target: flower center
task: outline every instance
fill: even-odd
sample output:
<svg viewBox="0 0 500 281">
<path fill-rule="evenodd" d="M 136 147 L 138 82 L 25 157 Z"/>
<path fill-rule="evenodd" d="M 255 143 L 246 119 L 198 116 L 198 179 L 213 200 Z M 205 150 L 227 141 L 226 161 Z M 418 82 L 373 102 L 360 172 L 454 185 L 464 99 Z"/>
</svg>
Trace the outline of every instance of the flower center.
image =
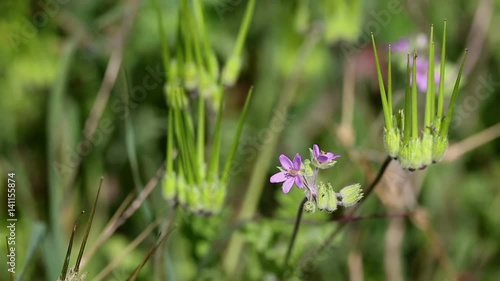
<svg viewBox="0 0 500 281">
<path fill-rule="evenodd" d="M 287 172 L 289 175 L 293 177 L 298 175 L 298 171 L 294 169 L 289 169 Z"/>
</svg>

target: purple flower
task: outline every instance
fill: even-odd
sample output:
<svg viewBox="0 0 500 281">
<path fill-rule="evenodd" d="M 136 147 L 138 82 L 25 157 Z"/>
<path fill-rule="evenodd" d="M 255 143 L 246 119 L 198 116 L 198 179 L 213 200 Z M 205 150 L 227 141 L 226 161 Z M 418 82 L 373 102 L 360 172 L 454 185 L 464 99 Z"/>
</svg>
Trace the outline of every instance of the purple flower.
<svg viewBox="0 0 500 281">
<path fill-rule="evenodd" d="M 314 156 L 318 162 L 318 163 L 322 164 L 323 163 L 330 162 L 337 158 L 341 157 L 340 155 L 336 155 L 331 152 L 325 152 L 321 150 L 320 150 L 318 145 L 314 144 L 313 146 L 313 150 Z"/>
<path fill-rule="evenodd" d="M 421 59 L 417 58 L 416 63 L 416 79 L 417 87 L 420 92 L 427 92 L 428 73 L 429 61 L 426 57 Z M 435 78 L 435 85 L 439 84 L 439 75 L 440 75 L 439 71 L 435 71 L 434 80 Z M 436 57 L 435 61 L 435 65 L 439 65 L 439 61 Z M 412 86 L 412 82 L 412 76 L 410 76 L 410 82 Z M 410 65 L 411 68 L 413 64 L 411 60 Z"/>
<path fill-rule="evenodd" d="M 298 154 L 295 155 L 293 162 L 285 155 L 281 154 L 279 158 L 282 167 L 278 167 L 281 171 L 271 176 L 270 181 L 272 183 L 277 183 L 284 182 L 282 188 L 284 194 L 288 193 L 293 185 L 294 183 L 300 188 L 304 187 L 303 186 L 302 178 L 299 172 L 301 168 L 302 161 L 301 160 L 301 156 Z"/>
</svg>

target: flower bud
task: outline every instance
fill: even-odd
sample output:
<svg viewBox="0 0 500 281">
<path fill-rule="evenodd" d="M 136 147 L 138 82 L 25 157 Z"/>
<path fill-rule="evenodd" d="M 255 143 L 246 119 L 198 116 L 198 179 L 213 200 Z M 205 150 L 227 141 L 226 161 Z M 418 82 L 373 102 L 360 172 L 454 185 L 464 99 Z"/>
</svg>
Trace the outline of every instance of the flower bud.
<svg viewBox="0 0 500 281">
<path fill-rule="evenodd" d="M 198 85 L 198 76 L 197 69 L 195 63 L 191 62 L 187 62 L 184 66 L 184 71 L 183 75 L 184 83 L 185 88 L 190 91 L 195 90 Z"/>
<path fill-rule="evenodd" d="M 440 161 L 443 157 L 447 149 L 448 145 L 448 139 L 447 137 L 435 136 L 433 140 L 432 155 L 432 159 L 433 163 L 436 163 Z"/>
<path fill-rule="evenodd" d="M 232 86 L 235 84 L 240 72 L 241 66 L 241 57 L 234 55 L 232 55 L 228 60 L 225 65 L 222 73 L 222 83 L 226 86 Z"/>
<path fill-rule="evenodd" d="M 421 144 L 422 154 L 422 164 L 421 169 L 422 169 L 431 164 L 432 164 L 433 141 L 433 135 L 429 133 L 425 132 L 424 131 Z"/>
<path fill-rule="evenodd" d="M 390 157 L 395 158 L 399 155 L 400 145 L 401 139 L 399 131 L 397 128 L 393 128 L 387 129 L 384 128 L 384 145 L 387 152 Z"/>
<path fill-rule="evenodd" d="M 339 193 L 342 199 L 341 200 L 343 206 L 345 207 L 349 207 L 355 205 L 359 200 L 363 198 L 363 194 L 362 192 L 361 185 L 359 184 L 352 184 L 341 189 Z"/>
<path fill-rule="evenodd" d="M 167 201 L 174 202 L 176 198 L 176 191 L 175 187 L 176 183 L 176 177 L 175 172 L 171 172 L 165 174 L 163 182 L 163 195 Z"/>
<path fill-rule="evenodd" d="M 313 213 L 315 212 L 316 204 L 315 205 L 314 201 L 307 201 L 304 205 L 304 211 L 309 213 Z"/>
<path fill-rule="evenodd" d="M 308 159 L 307 159 L 302 162 L 301 173 L 305 176 L 312 176 L 314 174 L 313 170 L 311 166 L 311 161 Z M 282 167 L 277 167 L 280 168 Z"/>
<path fill-rule="evenodd" d="M 318 191 L 316 199 L 317 203 L 317 206 L 319 210 L 323 210 L 327 208 L 328 200 L 329 200 L 328 196 L 329 196 L 327 188 L 323 182 L 320 182 L 318 185 Z"/>
<path fill-rule="evenodd" d="M 338 203 L 337 194 L 334 192 L 332 187 L 331 184 L 328 184 L 328 188 L 327 189 L 328 194 L 327 211 L 329 212 L 333 212 L 337 209 L 338 205 Z"/>
</svg>

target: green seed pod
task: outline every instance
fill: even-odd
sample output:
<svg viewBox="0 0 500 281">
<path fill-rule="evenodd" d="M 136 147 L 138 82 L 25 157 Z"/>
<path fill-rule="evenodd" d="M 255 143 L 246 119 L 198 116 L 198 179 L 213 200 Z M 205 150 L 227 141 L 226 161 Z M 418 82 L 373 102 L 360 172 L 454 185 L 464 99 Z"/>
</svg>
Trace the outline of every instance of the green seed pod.
<svg viewBox="0 0 500 281">
<path fill-rule="evenodd" d="M 222 73 L 222 81 L 225 86 L 232 86 L 235 84 L 238 77 L 240 73 L 241 65 L 241 57 L 233 55 L 228 59 Z"/>
<path fill-rule="evenodd" d="M 433 141 L 433 135 L 429 133 L 424 132 L 423 135 L 421 144 L 422 154 L 422 164 L 421 169 L 424 168 L 429 165 L 432 164 Z"/>
<path fill-rule="evenodd" d="M 316 204 L 315 205 L 314 201 L 307 201 L 304 205 L 304 211 L 309 213 L 313 213 L 315 212 Z"/>
<path fill-rule="evenodd" d="M 187 204 L 186 204 L 188 208 L 191 212 L 196 213 L 203 210 L 203 203 L 201 199 L 202 195 L 201 197 L 200 187 L 196 186 L 188 186 L 187 193 L 186 191 L 187 200 Z"/>
<path fill-rule="evenodd" d="M 399 158 L 400 163 L 403 169 L 407 169 L 411 171 L 418 169 L 422 166 L 422 157 L 421 140 L 417 138 L 411 138 L 408 144 L 403 144 L 403 145 L 400 151 Z"/>
<path fill-rule="evenodd" d="M 176 187 L 175 189 L 176 183 L 176 177 L 175 172 L 173 172 L 165 174 L 163 182 L 163 195 L 167 201 L 174 202 L 176 198 Z"/>
<path fill-rule="evenodd" d="M 207 98 L 211 98 L 216 91 L 217 87 L 215 82 L 208 72 L 204 71 L 203 70 L 200 74 L 200 79 L 199 86 L 200 94 Z"/>
<path fill-rule="evenodd" d="M 191 62 L 187 62 L 184 66 L 184 71 L 183 75 L 184 85 L 187 90 L 191 91 L 195 89 L 198 85 L 198 76 L 197 69 L 195 63 Z"/>
<path fill-rule="evenodd" d="M 395 158 L 399 155 L 400 145 L 401 139 L 399 131 L 397 128 L 393 128 L 387 129 L 384 128 L 384 145 L 387 152 L 390 157 Z"/>
<path fill-rule="evenodd" d="M 359 184 L 352 184 L 341 189 L 339 193 L 340 193 L 342 204 L 345 207 L 349 207 L 355 205 L 359 200 L 363 198 L 363 194 L 362 192 L 361 185 Z"/>
<path fill-rule="evenodd" d="M 332 184 L 328 184 L 327 192 L 328 194 L 327 211 L 329 212 L 333 212 L 337 209 L 338 205 L 338 202 L 337 195 L 334 191 L 331 185 Z"/>
<path fill-rule="evenodd" d="M 323 182 L 320 182 L 318 185 L 318 191 L 316 199 L 318 209 L 321 210 L 323 210 L 327 208 L 328 200 L 328 192 L 327 188 Z"/>
<path fill-rule="evenodd" d="M 448 139 L 447 137 L 435 136 L 433 140 L 432 155 L 432 159 L 433 163 L 435 163 L 440 162 L 444 155 L 447 149 L 448 145 Z"/>
<path fill-rule="evenodd" d="M 186 182 L 183 176 L 178 176 L 177 179 L 177 195 L 178 201 L 180 205 L 185 206 L 187 205 L 187 194 L 186 194 L 188 187 Z"/>
</svg>

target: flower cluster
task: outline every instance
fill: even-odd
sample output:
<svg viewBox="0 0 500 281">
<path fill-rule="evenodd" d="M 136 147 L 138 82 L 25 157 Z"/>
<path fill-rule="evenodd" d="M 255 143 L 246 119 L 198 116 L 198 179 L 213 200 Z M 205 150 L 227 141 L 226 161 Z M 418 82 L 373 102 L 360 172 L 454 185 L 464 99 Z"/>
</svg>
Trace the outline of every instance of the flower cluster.
<svg viewBox="0 0 500 281">
<path fill-rule="evenodd" d="M 448 145 L 448 131 L 459 87 L 467 52 L 466 49 L 458 74 L 446 114 L 444 114 L 444 96 L 445 88 L 444 84 L 445 68 L 446 23 L 445 21 L 441 55 L 440 60 L 435 57 L 433 34 L 433 27 L 431 27 L 429 54 L 427 59 L 418 62 L 416 50 L 413 54 L 413 59 L 410 63 L 410 54 L 407 54 L 407 69 L 405 101 L 404 109 L 400 110 L 398 116 L 393 115 L 391 64 L 391 46 L 389 46 L 388 65 L 388 90 L 386 94 L 374 38 L 372 38 L 381 97 L 385 120 L 384 137 L 384 144 L 388 154 L 394 159 L 398 159 L 402 167 L 411 171 L 424 168 L 429 165 L 440 161 L 444 155 Z M 419 114 L 417 98 L 417 88 L 426 92 L 424 125 L 420 134 L 418 124 Z M 396 51 L 401 51 L 408 47 L 403 42 L 396 45 Z M 435 61 L 440 62 L 440 75 L 435 74 Z M 436 83 L 439 83 L 439 91 L 436 91 Z"/>
<path fill-rule="evenodd" d="M 280 171 L 269 178 L 271 183 L 283 183 L 282 188 L 283 193 L 288 193 L 294 185 L 304 190 L 307 201 L 304 206 L 304 210 L 308 212 L 314 212 L 316 207 L 320 210 L 325 210 L 328 212 L 332 212 L 336 210 L 338 206 L 350 207 L 358 202 L 363 196 L 361 185 L 355 184 L 344 187 L 338 193 L 334 191 L 331 183 L 325 183 L 317 181 L 319 170 L 327 169 L 333 167 L 336 163 L 335 159 L 341 157 L 333 153 L 320 150 L 319 146 L 315 144 L 310 151 L 310 158 L 302 162 L 302 158 L 298 153 L 294 156 L 293 161 L 285 155 L 280 155 L 279 160 L 281 164 Z"/>
</svg>

